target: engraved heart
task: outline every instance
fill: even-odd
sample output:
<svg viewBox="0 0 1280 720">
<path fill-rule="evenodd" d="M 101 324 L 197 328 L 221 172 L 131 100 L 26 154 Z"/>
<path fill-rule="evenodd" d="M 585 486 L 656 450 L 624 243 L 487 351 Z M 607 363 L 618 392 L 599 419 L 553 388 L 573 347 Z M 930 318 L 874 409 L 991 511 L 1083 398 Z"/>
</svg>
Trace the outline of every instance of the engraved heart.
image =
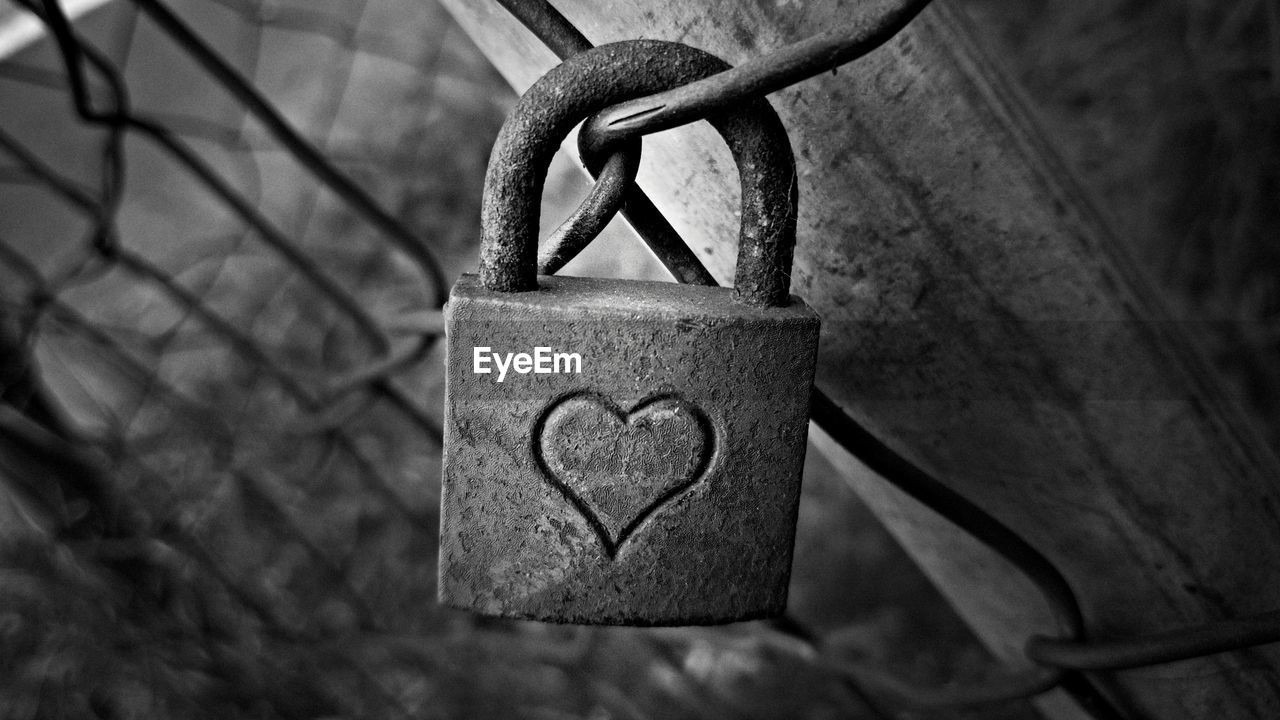
<svg viewBox="0 0 1280 720">
<path fill-rule="evenodd" d="M 533 448 L 536 459 L 547 479 L 578 509 L 596 533 L 610 559 L 648 516 L 687 490 L 702 477 L 714 452 L 712 427 L 702 410 L 676 394 L 647 398 L 627 412 L 600 395 L 584 392 L 558 399 L 550 405 L 534 428 Z"/>
</svg>

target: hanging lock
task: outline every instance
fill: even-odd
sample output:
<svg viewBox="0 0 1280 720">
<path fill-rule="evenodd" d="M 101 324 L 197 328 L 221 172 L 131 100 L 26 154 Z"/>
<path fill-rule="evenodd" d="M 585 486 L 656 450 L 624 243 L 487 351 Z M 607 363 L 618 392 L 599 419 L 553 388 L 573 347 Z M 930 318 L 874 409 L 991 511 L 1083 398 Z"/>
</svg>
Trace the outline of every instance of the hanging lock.
<svg viewBox="0 0 1280 720">
<path fill-rule="evenodd" d="M 735 288 L 536 275 L 535 263 L 539 204 L 547 167 L 560 142 L 577 122 L 609 105 L 675 87 L 725 69 L 724 62 L 689 46 L 657 41 L 631 41 L 602 46 L 572 58 L 543 77 L 524 95 L 499 135 L 486 177 L 480 275 L 463 275 L 453 288 L 446 309 L 448 345 L 439 588 L 442 603 L 490 615 L 584 624 L 674 625 L 719 623 L 778 615 L 785 609 L 819 327 L 818 316 L 788 290 L 795 237 L 796 169 L 784 128 L 766 101 L 748 103 L 710 118 L 736 158 L 742 184 L 742 222 Z"/>
</svg>

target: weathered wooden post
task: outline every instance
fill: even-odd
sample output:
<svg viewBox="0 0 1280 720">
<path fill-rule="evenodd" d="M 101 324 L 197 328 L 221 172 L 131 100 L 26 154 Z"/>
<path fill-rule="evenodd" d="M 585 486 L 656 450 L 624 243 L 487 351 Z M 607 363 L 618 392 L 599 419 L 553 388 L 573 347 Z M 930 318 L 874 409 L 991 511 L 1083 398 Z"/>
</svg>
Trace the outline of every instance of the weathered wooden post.
<svg viewBox="0 0 1280 720">
<path fill-rule="evenodd" d="M 1018 95 L 983 58 L 961 16 L 940 1 L 887 47 L 833 75 L 822 76 L 770 96 L 790 131 L 800 170 L 801 216 L 793 286 L 824 319 L 818 382 L 834 399 L 891 445 L 1006 522 L 1059 565 L 1081 598 L 1091 634 L 1120 637 L 1280 607 L 1280 461 L 1254 437 L 1193 348 L 1193 337 L 1171 317 L 1019 103 Z M 1021 644 L 1032 632 L 1049 630 L 1034 592 L 1011 571 L 933 516 L 894 492 L 819 435 L 817 446 L 837 458 L 869 501 L 992 649 L 1012 663 L 1021 663 Z M 736 63 L 881 7 L 878 3 L 738 3 L 727 0 L 653 0 L 602 7 L 587 0 L 560 0 L 555 3 L 595 44 L 641 36 L 686 42 Z M 1130 708 L 1158 718 L 1280 718 L 1280 649 L 1269 647 L 1111 675 L 1108 683 Z M 647 140 L 641 182 L 721 281 L 731 277 L 737 191 L 727 156 L 712 133 L 694 129 Z M 522 91 L 556 59 L 495 2 L 444 1 L 514 86 Z M 1054 718 L 1074 716 L 1069 705 L 1050 698 L 1040 706 Z"/>
</svg>

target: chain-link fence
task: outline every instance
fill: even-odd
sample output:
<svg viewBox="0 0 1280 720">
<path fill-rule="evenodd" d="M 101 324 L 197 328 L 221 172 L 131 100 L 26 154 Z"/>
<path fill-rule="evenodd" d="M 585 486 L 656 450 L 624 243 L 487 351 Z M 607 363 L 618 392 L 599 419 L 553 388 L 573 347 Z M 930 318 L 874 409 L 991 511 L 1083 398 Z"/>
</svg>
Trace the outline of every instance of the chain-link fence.
<svg viewBox="0 0 1280 720">
<path fill-rule="evenodd" d="M 6 610 L 4 714 L 13 716 L 282 715 L 414 713 L 426 698 L 385 670 L 407 652 L 430 664 L 438 648 L 370 648 L 391 625 L 405 638 L 432 632 L 434 498 L 439 444 L 431 316 L 438 304 L 440 269 L 468 247 L 449 219 L 474 213 L 475 182 L 506 99 L 492 91 L 493 79 L 436 8 L 405 3 L 338 4 L 328 7 L 188 3 L 181 10 L 231 70 L 353 185 L 327 183 L 233 92 L 234 83 L 199 65 L 193 43 L 145 20 L 135 5 L 116 2 L 83 18 L 72 31 L 41 5 L 23 3 L 59 40 L 39 42 L 6 58 L 3 145 L 7 199 L 3 233 L 7 398 L 18 412 L 6 412 Z M 352 187 L 391 217 L 364 213 Z M 409 222 L 432 240 L 408 246 Z"/>
</svg>

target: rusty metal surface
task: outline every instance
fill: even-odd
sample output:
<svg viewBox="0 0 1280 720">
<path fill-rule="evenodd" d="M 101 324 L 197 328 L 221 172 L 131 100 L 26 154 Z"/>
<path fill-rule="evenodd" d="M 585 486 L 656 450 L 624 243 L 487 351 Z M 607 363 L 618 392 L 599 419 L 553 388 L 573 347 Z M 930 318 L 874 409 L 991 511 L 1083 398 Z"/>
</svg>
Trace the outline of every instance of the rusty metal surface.
<svg viewBox="0 0 1280 720">
<path fill-rule="evenodd" d="M 674 43 L 642 40 L 608 44 L 574 56 L 547 74 L 523 96 L 495 143 L 485 184 L 480 276 L 486 287 L 507 292 L 527 291 L 536 288 L 534 263 L 539 205 L 546 170 L 556 149 L 572 127 L 592 113 L 614 103 L 673 87 L 721 71 L 728 66 L 708 53 Z M 708 119 L 725 140 L 739 168 L 742 196 L 736 290 L 744 302 L 769 306 L 785 303 L 790 283 L 790 260 L 794 247 L 797 186 L 794 174 L 794 161 L 783 126 L 766 101 L 740 103 L 739 107 Z"/>
<path fill-rule="evenodd" d="M 561 622 L 654 625 L 702 624 L 771 616 L 784 610 L 807 429 L 808 389 L 816 354 L 818 317 L 796 297 L 786 308 L 759 308 L 736 301 L 729 289 L 661 283 L 540 276 L 536 292 L 494 293 L 468 274 L 455 286 L 448 307 L 449 352 L 441 527 L 440 594 L 443 603 L 491 614 Z M 498 353 L 531 353 L 538 345 L 581 354 L 581 373 L 507 373 L 505 378 L 472 372 L 476 346 Z"/>
</svg>

